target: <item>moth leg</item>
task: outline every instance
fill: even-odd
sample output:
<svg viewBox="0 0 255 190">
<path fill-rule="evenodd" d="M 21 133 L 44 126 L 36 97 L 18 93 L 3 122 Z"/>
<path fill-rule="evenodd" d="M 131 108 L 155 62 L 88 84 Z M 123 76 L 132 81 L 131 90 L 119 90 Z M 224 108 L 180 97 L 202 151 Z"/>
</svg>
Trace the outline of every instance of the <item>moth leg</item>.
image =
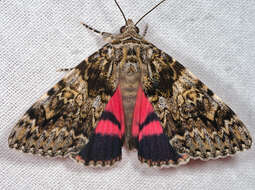
<svg viewBox="0 0 255 190">
<path fill-rule="evenodd" d="M 72 70 L 76 68 L 61 68 L 56 71 L 58 72 L 67 72 Z"/>
<path fill-rule="evenodd" d="M 144 31 L 142 36 L 145 37 L 147 33 L 148 29 L 148 24 L 146 24 Z"/>
<path fill-rule="evenodd" d="M 82 21 L 81 24 L 92 31 L 101 35 L 102 35 L 103 39 L 107 42 L 111 42 L 114 38 L 114 37 L 111 33 L 103 32 L 100 31 L 91 27 L 84 23 Z"/>
</svg>

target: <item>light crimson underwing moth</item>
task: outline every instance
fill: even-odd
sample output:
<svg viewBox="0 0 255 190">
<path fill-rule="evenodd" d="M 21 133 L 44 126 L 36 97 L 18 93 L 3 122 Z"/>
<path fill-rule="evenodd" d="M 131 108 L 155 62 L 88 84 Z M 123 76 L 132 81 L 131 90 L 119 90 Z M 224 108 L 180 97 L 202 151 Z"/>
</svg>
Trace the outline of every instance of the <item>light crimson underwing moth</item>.
<svg viewBox="0 0 255 190">
<path fill-rule="evenodd" d="M 10 147 L 24 152 L 54 157 L 58 156 L 71 158 L 86 165 L 101 166 L 110 166 L 121 159 L 121 151 L 123 144 L 129 149 L 137 149 L 139 160 L 151 166 L 176 166 L 187 163 L 192 158 L 205 160 L 225 157 L 250 148 L 252 143 L 251 137 L 243 122 L 239 120 L 234 112 L 217 96 L 195 76 L 177 61 L 154 45 L 144 39 L 147 29 L 140 35 L 137 25 L 140 20 L 165 0 L 163 0 L 146 14 L 135 24 L 131 19 L 127 20 L 121 10 L 126 23 L 120 30 L 120 34 L 116 35 L 98 31 L 83 23 L 88 28 L 101 35 L 108 42 L 103 47 L 76 66 L 61 80 L 36 102 L 32 106 L 17 123 L 11 132 L 8 141 Z"/>
</svg>

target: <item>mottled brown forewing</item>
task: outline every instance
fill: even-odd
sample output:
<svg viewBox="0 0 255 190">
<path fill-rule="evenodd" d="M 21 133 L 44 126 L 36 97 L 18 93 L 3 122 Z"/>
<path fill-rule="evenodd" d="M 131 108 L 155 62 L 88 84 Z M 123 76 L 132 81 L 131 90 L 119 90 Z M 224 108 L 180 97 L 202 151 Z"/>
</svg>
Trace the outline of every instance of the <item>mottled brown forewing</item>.
<svg viewBox="0 0 255 190">
<path fill-rule="evenodd" d="M 143 84 L 145 93 L 148 97 L 161 121 L 164 131 L 169 137 L 171 145 L 180 153 L 185 153 L 189 154 L 191 158 L 209 159 L 228 156 L 234 154 L 238 151 L 242 151 L 250 148 L 252 143 L 251 137 L 243 122 L 239 120 L 235 113 L 216 95 L 196 77 L 182 65 L 177 61 L 162 51 L 153 46 L 150 61 L 147 62 L 147 71 L 143 80 Z"/>
<path fill-rule="evenodd" d="M 10 147 L 26 152 L 46 156 L 65 156 L 76 153 L 88 142 L 89 138 L 93 132 L 106 104 L 114 92 L 117 86 L 116 80 L 115 80 L 117 72 L 108 73 L 115 69 L 112 47 L 108 44 L 82 62 L 69 73 L 34 104 L 19 121 L 12 130 L 8 140 Z"/>
</svg>

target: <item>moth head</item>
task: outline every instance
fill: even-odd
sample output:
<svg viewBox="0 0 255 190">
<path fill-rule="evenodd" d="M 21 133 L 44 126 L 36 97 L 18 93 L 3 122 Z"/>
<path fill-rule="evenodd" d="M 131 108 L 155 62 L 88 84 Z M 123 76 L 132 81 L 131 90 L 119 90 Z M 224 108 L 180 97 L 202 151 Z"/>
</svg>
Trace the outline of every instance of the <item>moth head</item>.
<svg viewBox="0 0 255 190">
<path fill-rule="evenodd" d="M 124 33 L 126 32 L 131 33 L 136 32 L 134 33 L 139 34 L 139 29 L 136 25 L 147 15 L 162 3 L 167 0 L 162 0 L 155 6 L 151 9 L 145 14 L 134 24 L 132 20 L 130 19 L 127 20 L 124 13 L 121 8 L 117 2 L 117 0 L 114 0 L 122 15 L 126 23 L 126 25 L 121 27 L 120 29 L 120 33 Z"/>
<path fill-rule="evenodd" d="M 130 19 L 128 19 L 126 25 L 122 26 L 120 29 L 120 33 L 125 33 L 123 32 L 130 31 L 128 32 L 132 31 L 136 32 L 138 35 L 139 31 L 139 28 L 138 27 L 134 25 L 133 21 Z"/>
</svg>

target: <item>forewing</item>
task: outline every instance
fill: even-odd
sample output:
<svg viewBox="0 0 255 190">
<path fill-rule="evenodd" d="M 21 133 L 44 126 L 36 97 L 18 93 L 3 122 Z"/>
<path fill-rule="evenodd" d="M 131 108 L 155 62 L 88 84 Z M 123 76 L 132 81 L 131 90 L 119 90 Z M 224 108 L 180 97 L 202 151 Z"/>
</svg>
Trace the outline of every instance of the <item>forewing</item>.
<svg viewBox="0 0 255 190">
<path fill-rule="evenodd" d="M 228 156 L 242 150 L 249 149 L 252 143 L 251 137 L 243 122 L 239 120 L 234 112 L 217 96 L 194 75 L 178 62 L 154 46 L 152 49 L 148 50 L 143 71 L 142 83 L 144 92 L 152 104 L 155 111 L 160 120 L 165 133 L 169 138 L 171 144 L 175 150 L 180 153 L 187 153 L 193 158 L 208 159 Z"/>
<path fill-rule="evenodd" d="M 94 131 L 107 103 L 117 88 L 116 79 L 116 75 L 112 48 L 110 45 L 106 45 L 82 62 L 76 67 L 36 102 L 32 106 L 19 121 L 12 130 L 8 140 L 10 147 L 26 152 L 46 156 L 65 156 L 78 153 L 89 141 L 89 137 L 94 133 Z"/>
</svg>

